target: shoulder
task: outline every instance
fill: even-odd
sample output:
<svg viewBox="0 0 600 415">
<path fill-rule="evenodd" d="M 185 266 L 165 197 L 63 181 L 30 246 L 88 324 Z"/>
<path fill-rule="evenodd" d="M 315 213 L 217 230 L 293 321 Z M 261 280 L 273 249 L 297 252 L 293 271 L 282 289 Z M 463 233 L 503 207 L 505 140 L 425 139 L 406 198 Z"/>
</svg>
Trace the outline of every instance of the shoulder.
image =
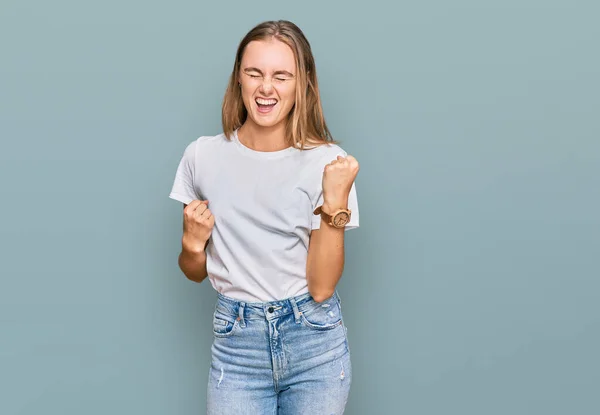
<svg viewBox="0 0 600 415">
<path fill-rule="evenodd" d="M 185 144 L 184 153 L 184 157 L 191 158 L 195 158 L 199 153 L 201 154 L 212 147 L 218 146 L 220 144 L 224 142 L 229 141 L 223 133 L 215 135 L 208 135 L 200 136 Z"/>
<path fill-rule="evenodd" d="M 200 136 L 196 138 L 187 144 L 187 148 L 191 148 L 194 149 L 200 147 L 204 147 L 227 141 L 228 140 L 223 133 L 215 135 L 206 135 Z"/>
</svg>

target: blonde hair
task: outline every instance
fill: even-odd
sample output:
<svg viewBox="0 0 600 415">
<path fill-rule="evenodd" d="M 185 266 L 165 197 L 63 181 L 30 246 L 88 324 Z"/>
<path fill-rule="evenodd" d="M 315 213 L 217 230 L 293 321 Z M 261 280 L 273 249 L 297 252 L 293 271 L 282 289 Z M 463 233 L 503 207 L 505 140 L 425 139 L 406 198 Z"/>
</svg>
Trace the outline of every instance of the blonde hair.
<svg viewBox="0 0 600 415">
<path fill-rule="evenodd" d="M 222 107 L 222 125 L 225 136 L 229 139 L 234 131 L 242 126 L 248 115 L 244 104 L 239 86 L 239 80 L 242 57 L 246 47 L 251 41 L 276 39 L 288 45 L 292 50 L 296 59 L 296 93 L 295 102 L 288 116 L 286 127 L 286 138 L 290 140 L 290 144 L 302 149 L 308 144 L 312 146 L 329 143 L 336 143 L 331 134 L 325 122 L 319 90 L 316 71 L 316 66 L 310 45 L 303 33 L 294 23 L 284 20 L 277 21 L 266 21 L 256 26 L 245 35 L 238 47 L 233 68 L 225 94 Z"/>
</svg>

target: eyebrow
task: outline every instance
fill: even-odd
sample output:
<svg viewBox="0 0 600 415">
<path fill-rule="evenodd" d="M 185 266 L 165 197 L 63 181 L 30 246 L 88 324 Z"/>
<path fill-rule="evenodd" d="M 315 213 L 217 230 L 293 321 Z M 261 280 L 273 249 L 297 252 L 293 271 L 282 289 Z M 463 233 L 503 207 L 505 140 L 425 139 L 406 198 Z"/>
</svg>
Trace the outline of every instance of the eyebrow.
<svg viewBox="0 0 600 415">
<path fill-rule="evenodd" d="M 273 73 L 273 75 L 286 75 L 290 77 L 294 77 L 295 76 L 291 73 L 287 71 L 283 70 L 278 70 Z M 256 72 L 261 74 L 262 76 L 263 72 L 259 69 L 254 67 L 249 67 L 242 70 L 246 73 L 249 72 Z"/>
</svg>

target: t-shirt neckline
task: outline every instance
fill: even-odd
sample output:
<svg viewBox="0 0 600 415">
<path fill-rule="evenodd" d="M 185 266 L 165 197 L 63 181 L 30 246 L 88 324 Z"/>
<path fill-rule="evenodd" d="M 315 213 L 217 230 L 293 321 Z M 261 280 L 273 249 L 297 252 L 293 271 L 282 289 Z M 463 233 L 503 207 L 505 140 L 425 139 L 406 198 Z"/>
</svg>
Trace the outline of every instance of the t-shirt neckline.
<svg viewBox="0 0 600 415">
<path fill-rule="evenodd" d="M 300 150 L 292 146 L 286 148 L 281 150 L 273 151 L 260 151 L 252 149 L 243 144 L 239 139 L 238 134 L 238 128 L 233 133 L 233 140 L 237 148 L 242 152 L 253 157 L 265 159 L 275 159 L 287 156 Z"/>
</svg>

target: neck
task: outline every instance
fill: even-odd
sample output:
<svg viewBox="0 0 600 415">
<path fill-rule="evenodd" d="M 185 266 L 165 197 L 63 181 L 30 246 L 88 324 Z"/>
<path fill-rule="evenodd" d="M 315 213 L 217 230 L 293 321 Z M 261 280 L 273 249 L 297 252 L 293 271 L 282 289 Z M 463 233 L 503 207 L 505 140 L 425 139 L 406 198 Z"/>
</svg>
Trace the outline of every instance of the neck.
<svg viewBox="0 0 600 415">
<path fill-rule="evenodd" d="M 256 151 L 269 152 L 282 150 L 289 147 L 289 144 L 286 139 L 285 134 L 286 126 L 285 122 L 278 123 L 277 125 L 266 127 L 260 126 L 255 123 L 249 118 L 247 120 L 238 131 L 238 139 L 246 146 Z"/>
</svg>

